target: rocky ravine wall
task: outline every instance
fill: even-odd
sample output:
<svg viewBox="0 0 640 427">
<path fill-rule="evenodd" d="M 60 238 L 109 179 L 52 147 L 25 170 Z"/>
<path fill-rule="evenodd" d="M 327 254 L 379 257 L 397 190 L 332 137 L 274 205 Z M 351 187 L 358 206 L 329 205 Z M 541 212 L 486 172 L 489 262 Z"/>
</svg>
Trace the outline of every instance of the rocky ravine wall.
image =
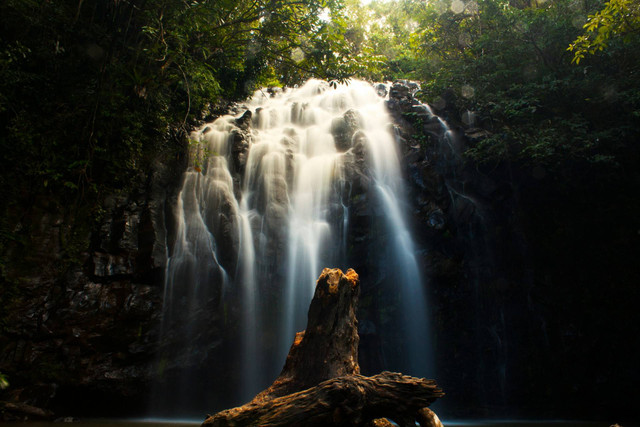
<svg viewBox="0 0 640 427">
<path fill-rule="evenodd" d="M 37 248 L 37 255 L 26 264 L 40 266 L 27 274 L 21 266 L 7 266 L 7 274 L 14 287 L 15 297 L 5 309 L 4 327 L 0 336 L 0 371 L 8 376 L 11 386 L 0 399 L 54 410 L 56 415 L 120 415 L 142 413 L 147 409 L 150 386 L 159 373 L 160 365 L 169 385 L 180 375 L 180 355 L 171 349 L 170 336 L 165 343 L 159 342 L 159 334 L 166 248 L 173 234 L 172 208 L 180 186 L 180 178 L 187 159 L 180 157 L 169 164 L 155 163 L 153 170 L 140 174 L 132 192 L 107 197 L 103 218 L 93 230 L 81 230 L 78 241 L 87 243 L 76 263 L 61 270 L 60 263 L 65 247 L 63 228 L 72 222 L 55 200 L 38 200 L 24 222 L 31 224 L 30 246 Z M 411 85 L 399 84 L 394 87 L 388 104 L 398 123 L 398 140 L 402 147 L 416 205 L 415 223 L 423 244 L 442 232 L 448 206 L 442 178 L 425 156 L 425 138 L 439 139 L 438 133 L 415 140 L 416 129 L 406 119 L 417 103 L 413 98 Z M 364 145 L 356 138 L 348 173 L 352 188 L 350 215 L 350 264 L 357 268 L 366 283 L 375 273 L 367 264 L 377 251 L 367 242 L 371 226 L 380 220 L 368 208 Z M 361 363 L 364 373 L 376 373 L 385 367 L 386 359 L 399 356 L 380 352 L 382 330 L 396 327 L 386 323 L 379 313 L 385 309 L 376 302 L 394 289 L 385 289 L 380 281 L 363 287 L 361 331 L 364 358 Z M 230 356 L 229 349 L 204 336 L 210 343 L 204 351 L 203 365 Z M 357 120 L 346 113 L 344 126 L 336 125 L 335 136 L 338 144 L 357 132 Z M 233 319 L 213 316 L 208 334 L 232 334 Z M 234 154 L 240 164 L 247 149 L 241 137 Z M 24 417 L 23 413 L 5 410 L 5 418 Z M 402 343 L 392 343 L 392 347 L 400 354 Z M 161 364 L 155 357 L 164 345 Z M 233 381 L 233 369 L 226 373 L 230 377 L 221 381 Z M 224 317 L 235 315 L 232 306 Z M 383 272 L 385 278 L 393 272 Z"/>
<path fill-rule="evenodd" d="M 504 311 L 505 295 L 518 293 L 526 272 L 525 268 L 526 244 L 519 239 L 517 218 L 508 216 L 515 211 L 512 183 L 508 178 L 497 181 L 481 173 L 473 163 L 464 159 L 463 153 L 484 130 L 465 125 L 456 113 L 451 93 L 435 113 L 446 121 L 448 128 L 413 96 L 420 87 L 408 82 L 391 86 L 388 106 L 396 125 L 397 140 L 403 155 L 403 169 L 409 185 L 409 199 L 412 203 L 414 236 L 420 249 L 419 259 L 424 271 L 432 321 L 433 343 L 437 378 L 447 392 L 439 410 L 446 414 L 450 411 L 457 416 L 482 416 L 499 417 L 513 414 L 508 412 L 507 339 Z M 501 257 L 497 250 L 502 246 L 509 257 Z"/>
<path fill-rule="evenodd" d="M 453 128 L 449 138 L 443 138 L 441 126 L 411 94 L 417 89 L 410 84 L 394 85 L 388 105 L 396 123 L 399 143 L 404 153 L 404 170 L 410 183 L 415 235 L 428 281 L 436 368 L 435 376 L 447 395 L 436 409 L 446 417 L 482 416 L 492 418 L 509 417 L 534 418 L 599 419 L 611 423 L 637 419 L 633 397 L 640 379 L 636 363 L 640 347 L 633 328 L 639 323 L 637 269 L 628 254 L 635 253 L 624 216 L 618 226 L 591 212 L 590 206 L 606 206 L 617 211 L 628 212 L 612 195 L 627 191 L 627 185 L 617 185 L 599 192 L 590 177 L 567 176 L 540 165 L 514 161 L 480 166 L 462 155 L 489 132 L 479 117 L 456 111 L 453 90 L 443 95 L 435 112 Z"/>
<path fill-rule="evenodd" d="M 451 101 L 436 112 L 447 120 L 454 130 L 447 139 L 441 126 L 414 97 L 416 87 L 408 82 L 392 86 L 388 106 L 393 116 L 409 190 L 414 234 L 430 300 L 436 370 L 433 376 L 448 394 L 435 409 L 444 416 L 561 416 L 578 417 L 586 402 L 594 409 L 591 418 L 617 406 L 625 409 L 625 387 L 606 387 L 619 398 L 609 400 L 608 406 L 598 406 L 599 385 L 619 384 L 632 377 L 623 369 L 632 365 L 622 356 L 623 365 L 600 363 L 597 376 L 580 374 L 587 363 L 569 363 L 588 349 L 601 349 L 607 323 L 587 337 L 579 331 L 580 306 L 567 311 L 551 309 L 554 297 L 572 299 L 572 293 L 536 272 L 531 260 L 530 238 L 522 225 L 524 204 L 519 189 L 532 180 L 516 169 L 496 168 L 489 177 L 462 157 L 463 151 L 485 132 L 460 122 Z M 171 211 L 186 164 L 183 157 L 141 175 L 133 192 L 108 198 L 103 221 L 93 230 L 85 230 L 82 241 L 88 242 L 77 264 L 60 272 L 59 261 L 66 244 L 61 238 L 69 220 L 54 200 L 36 200 L 25 222 L 32 224 L 31 243 L 37 249 L 31 272 L 9 265 L 5 271 L 13 284 L 3 283 L 3 294 L 13 294 L 4 310 L 0 341 L 0 372 L 7 375 L 12 387 L 2 392 L 0 400 L 23 403 L 54 410 L 56 415 L 123 415 L 144 413 L 152 379 L 158 376 L 157 359 L 165 248 L 171 235 Z M 363 286 L 359 309 L 360 365 L 364 375 L 378 373 L 395 353 L 402 353 L 402 343 L 393 343 L 388 353 L 380 352 L 382 337 L 392 335 L 395 326 L 386 320 L 383 300 L 394 291 L 368 279 L 375 276 L 365 261 L 376 253 L 366 242 L 373 219 L 365 201 L 366 178 L 358 166 L 362 152 L 353 149 L 354 168 L 347 173 L 356 179 L 350 209 L 350 264 L 359 272 Z M 232 357 L 226 351 L 213 349 L 201 362 L 206 365 L 217 357 Z M 5 418 L 24 417 L 24 413 L 0 408 Z M 221 318 L 207 333 L 225 333 Z M 165 363 L 168 368 L 177 366 L 178 359 Z M 222 381 L 232 381 L 234 373 L 230 371 Z M 604 362 L 618 360 L 613 352 Z M 607 317 L 621 317 L 609 310 Z"/>
<path fill-rule="evenodd" d="M 0 341 L 0 371 L 7 376 L 11 387 L 1 393 L 0 400 L 49 409 L 56 415 L 120 415 L 140 410 L 149 380 L 153 375 L 154 354 L 158 347 L 157 341 L 162 294 L 163 272 L 166 256 L 167 225 L 171 224 L 171 207 L 178 191 L 181 172 L 186 166 L 184 156 L 179 156 L 170 164 L 155 163 L 153 170 L 139 174 L 129 194 L 117 194 L 106 198 L 102 222 L 93 230 L 80 227 L 71 233 L 73 218 L 54 198 L 36 200 L 21 222 L 29 231 L 28 244 L 36 250 L 28 259 L 21 259 L 19 253 L 13 254 L 18 263 L 4 267 L 7 281 L 1 284 L 5 293 Z M 29 407 L 4 407 L 0 404 L 1 418 L 9 419 L 39 418 Z M 75 262 L 62 262 L 70 244 L 85 245 Z M 74 243 L 64 240 L 70 235 L 74 236 Z"/>
</svg>

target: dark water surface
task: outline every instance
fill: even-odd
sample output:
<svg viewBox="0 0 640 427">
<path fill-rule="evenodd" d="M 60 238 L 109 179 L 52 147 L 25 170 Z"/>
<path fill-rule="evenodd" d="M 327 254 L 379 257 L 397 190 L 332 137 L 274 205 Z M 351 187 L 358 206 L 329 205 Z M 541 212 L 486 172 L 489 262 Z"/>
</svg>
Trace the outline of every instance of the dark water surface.
<svg viewBox="0 0 640 427">
<path fill-rule="evenodd" d="M 72 427 L 190 427 L 199 426 L 203 420 L 191 420 L 139 419 L 127 420 L 97 419 L 95 420 L 82 420 L 77 422 L 69 423 L 36 422 L 22 423 L 3 423 L 3 427 L 61 427 L 65 425 Z M 458 426 L 473 427 L 540 427 L 544 426 L 563 427 L 608 427 L 616 423 L 616 421 L 609 422 L 593 422 L 558 420 L 543 420 L 539 421 L 525 420 L 452 420 L 442 419 L 444 427 L 454 427 Z M 640 423 L 635 422 L 631 423 L 617 422 L 620 427 L 640 427 Z"/>
</svg>

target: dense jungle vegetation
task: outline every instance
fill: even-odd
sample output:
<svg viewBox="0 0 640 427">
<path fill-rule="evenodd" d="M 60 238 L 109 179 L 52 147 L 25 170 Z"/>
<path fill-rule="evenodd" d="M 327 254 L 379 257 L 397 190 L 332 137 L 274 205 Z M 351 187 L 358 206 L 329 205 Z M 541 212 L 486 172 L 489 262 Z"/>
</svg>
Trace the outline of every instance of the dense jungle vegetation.
<svg viewBox="0 0 640 427">
<path fill-rule="evenodd" d="M 4 0 L 0 5 L 0 118 L 2 210 L 0 214 L 0 268 L 29 252 L 29 212 L 42 204 L 65 213 L 69 223 L 62 234 L 66 252 L 60 268 L 73 261 L 83 242 L 74 241 L 77 232 L 99 216 L 104 196 L 127 189 L 131 182 L 155 161 L 183 154 L 189 127 L 224 110 L 230 102 L 243 99 L 259 86 L 294 85 L 312 76 L 340 82 L 355 77 L 373 80 L 413 79 L 422 83 L 421 98 L 435 107 L 454 127 L 484 129 L 484 138 L 473 142 L 464 156 L 486 174 L 511 178 L 529 233 L 538 239 L 536 256 L 562 277 L 592 262 L 603 270 L 597 277 L 604 280 L 613 269 L 617 280 L 633 281 L 636 265 L 627 265 L 630 250 L 638 247 L 640 213 L 638 160 L 640 123 L 640 9 L 636 0 L 434 0 L 373 1 L 365 6 L 354 0 Z"/>
</svg>

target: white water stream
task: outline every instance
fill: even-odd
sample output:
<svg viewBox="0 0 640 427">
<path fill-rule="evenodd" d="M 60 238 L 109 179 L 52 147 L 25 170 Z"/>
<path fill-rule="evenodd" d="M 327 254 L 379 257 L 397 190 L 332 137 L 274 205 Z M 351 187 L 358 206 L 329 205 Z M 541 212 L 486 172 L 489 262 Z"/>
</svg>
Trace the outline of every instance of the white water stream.
<svg viewBox="0 0 640 427">
<path fill-rule="evenodd" d="M 366 153 L 360 172 L 367 175 L 370 209 L 383 217 L 388 238 L 380 243 L 385 259 L 366 260 L 373 263 L 388 262 L 388 280 L 393 280 L 401 306 L 401 341 L 407 346 L 399 352 L 405 354 L 407 374 L 429 375 L 428 317 L 424 292 L 410 232 L 406 226 L 404 193 L 395 141 L 390 131 L 390 118 L 383 100 L 369 83 L 356 81 L 332 88 L 325 82 L 311 80 L 301 87 L 272 95 L 259 92 L 245 106 L 252 113 L 251 126 L 242 128 L 240 116 L 224 116 L 194 132 L 190 161 L 176 207 L 178 222 L 176 241 L 171 251 L 166 273 L 164 324 L 175 311 L 195 307 L 200 299 L 232 292 L 238 296 L 240 342 L 238 359 L 243 367 L 242 387 L 245 398 L 250 398 L 278 373 L 296 331 L 304 329 L 308 307 L 313 294 L 316 279 L 324 267 L 347 267 L 351 202 L 348 163 L 353 162 L 356 138 Z M 360 130 L 345 143 L 336 143 L 335 126 L 347 112 L 356 113 Z M 276 333 L 270 333 L 264 322 L 275 324 Z M 277 353 L 272 359 L 264 356 L 270 351 Z M 203 287 L 216 288 L 215 292 L 204 292 Z M 271 283 L 272 278 L 279 278 L 281 282 Z"/>
</svg>

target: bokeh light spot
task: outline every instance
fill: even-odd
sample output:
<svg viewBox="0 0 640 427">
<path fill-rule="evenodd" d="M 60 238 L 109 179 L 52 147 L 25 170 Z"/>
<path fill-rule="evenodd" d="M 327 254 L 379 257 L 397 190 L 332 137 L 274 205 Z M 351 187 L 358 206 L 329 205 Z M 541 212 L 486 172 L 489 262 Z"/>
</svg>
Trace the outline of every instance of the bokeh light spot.
<svg viewBox="0 0 640 427">
<path fill-rule="evenodd" d="M 305 55 L 301 48 L 298 47 L 294 49 L 293 50 L 291 54 L 291 58 L 294 62 L 298 63 L 302 62 L 305 58 Z"/>
<path fill-rule="evenodd" d="M 464 3 L 460 0 L 455 0 L 451 3 L 450 10 L 453 12 L 457 14 L 461 13 L 463 12 L 465 7 Z"/>
<path fill-rule="evenodd" d="M 442 15 L 444 13 L 448 10 L 448 6 L 446 2 L 444 0 L 440 0 L 434 3 L 434 8 L 438 15 Z"/>
<path fill-rule="evenodd" d="M 458 42 L 461 47 L 467 47 L 471 45 L 472 41 L 471 36 L 467 33 L 461 33 L 458 38 Z"/>
<path fill-rule="evenodd" d="M 468 99 L 473 97 L 475 93 L 475 89 L 472 87 L 468 85 L 463 85 L 461 89 L 461 93 L 463 97 Z"/>
</svg>

